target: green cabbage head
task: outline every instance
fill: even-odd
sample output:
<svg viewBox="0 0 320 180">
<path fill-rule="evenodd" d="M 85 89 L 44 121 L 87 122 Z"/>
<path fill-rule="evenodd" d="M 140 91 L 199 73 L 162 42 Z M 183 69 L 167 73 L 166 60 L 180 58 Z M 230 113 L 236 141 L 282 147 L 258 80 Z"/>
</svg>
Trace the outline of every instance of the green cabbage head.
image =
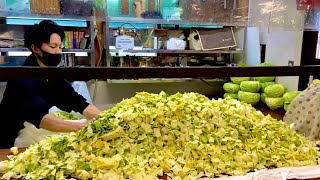
<svg viewBox="0 0 320 180">
<path fill-rule="evenodd" d="M 284 107 L 285 111 L 289 111 L 288 110 L 291 104 L 289 103 L 284 103 Z"/>
<path fill-rule="evenodd" d="M 238 99 L 243 102 L 253 105 L 257 104 L 260 100 L 260 94 L 258 93 L 253 93 L 249 92 L 239 91 L 238 94 Z"/>
<path fill-rule="evenodd" d="M 273 98 L 271 97 L 267 97 L 265 100 L 268 107 L 272 110 L 274 110 L 279 109 L 284 107 L 284 101 L 283 97 Z"/>
<path fill-rule="evenodd" d="M 240 88 L 242 91 L 255 93 L 259 91 L 261 86 L 259 81 L 243 81 L 242 83 L 241 81 Z"/>
<path fill-rule="evenodd" d="M 284 103 L 290 103 L 302 92 L 298 91 L 290 91 L 292 92 L 287 92 L 283 95 L 284 101 Z"/>
<path fill-rule="evenodd" d="M 320 84 L 320 80 L 318 79 L 314 79 L 313 82 L 313 84 Z"/>
<path fill-rule="evenodd" d="M 238 99 L 238 93 L 225 93 L 224 96 L 224 98 L 230 97 L 234 99 Z"/>
<path fill-rule="evenodd" d="M 277 98 L 278 97 L 282 97 L 286 91 L 286 87 L 282 84 L 273 84 L 275 85 L 271 85 L 267 86 L 264 90 L 264 94 L 265 93 L 267 97 Z"/>
<path fill-rule="evenodd" d="M 264 83 L 265 82 L 271 82 L 275 80 L 275 77 L 274 77 L 268 76 L 270 77 L 254 77 L 254 80 L 257 81 Z"/>
<path fill-rule="evenodd" d="M 254 79 L 255 81 L 266 82 L 270 82 L 275 80 L 275 77 L 267 76 L 269 77 L 255 77 Z M 257 65 L 258 66 L 264 67 L 273 66 L 272 62 L 265 62 Z"/>
<path fill-rule="evenodd" d="M 250 77 L 232 77 L 230 78 L 233 83 L 236 84 L 241 84 L 241 82 L 245 81 L 249 81 L 250 79 Z"/>
<path fill-rule="evenodd" d="M 228 82 L 230 83 L 225 83 L 223 86 L 224 91 L 227 93 L 238 93 L 239 89 L 240 91 L 240 86 L 241 85 L 232 83 Z"/>
<path fill-rule="evenodd" d="M 269 61 L 266 61 L 266 62 L 258 64 L 257 66 L 268 66 L 266 67 L 270 66 L 273 66 L 273 63 Z"/>
<path fill-rule="evenodd" d="M 261 96 L 261 101 L 264 103 L 266 103 L 265 100 L 267 97 L 265 93 L 262 93 Z"/>
<path fill-rule="evenodd" d="M 262 83 L 261 84 L 261 92 L 264 92 L 264 90 L 267 86 L 272 85 L 277 83 L 273 82 L 264 82 Z"/>
</svg>

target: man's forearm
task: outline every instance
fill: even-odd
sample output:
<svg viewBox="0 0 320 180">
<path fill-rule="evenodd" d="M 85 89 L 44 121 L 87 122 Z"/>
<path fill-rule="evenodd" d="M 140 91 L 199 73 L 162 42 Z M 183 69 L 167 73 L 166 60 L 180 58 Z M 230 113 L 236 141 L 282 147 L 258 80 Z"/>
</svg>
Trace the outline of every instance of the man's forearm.
<svg viewBox="0 0 320 180">
<path fill-rule="evenodd" d="M 100 110 L 96 107 L 94 105 L 90 105 L 83 111 L 83 115 L 89 119 L 97 118 L 97 117 L 101 112 L 101 110 Z"/>
<path fill-rule="evenodd" d="M 72 132 L 80 130 L 83 127 L 88 123 L 71 122 L 67 121 L 66 121 L 49 114 L 48 114 L 44 116 L 41 121 L 39 127 L 44 129 L 56 132 Z"/>
</svg>

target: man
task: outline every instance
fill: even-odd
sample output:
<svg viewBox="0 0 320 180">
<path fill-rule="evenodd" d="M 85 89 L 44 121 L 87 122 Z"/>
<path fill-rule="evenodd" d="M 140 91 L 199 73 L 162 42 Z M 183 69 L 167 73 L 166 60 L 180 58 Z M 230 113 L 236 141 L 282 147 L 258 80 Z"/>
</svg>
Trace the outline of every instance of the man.
<svg viewBox="0 0 320 180">
<path fill-rule="evenodd" d="M 13 146 L 15 138 L 17 137 L 19 130 L 23 128 L 23 123 L 27 121 L 33 124 L 37 127 L 57 132 L 68 132 L 77 131 L 86 125 L 88 123 L 68 122 L 47 113 L 52 106 L 55 106 L 62 110 L 69 112 L 73 110 L 77 112 L 81 112 L 87 119 L 91 120 L 97 117 L 101 111 L 93 105 L 86 102 L 86 99 L 74 91 L 71 85 L 65 80 L 19 80 L 15 81 L 9 81 L 7 84 L 0 107 L 1 117 L 0 148 L 9 148 Z M 25 34 L 25 45 L 32 53 L 26 60 L 22 66 L 37 66 L 41 67 L 56 66 L 61 62 L 62 43 L 65 36 L 63 30 L 56 24 L 52 21 L 46 20 L 32 26 Z"/>
</svg>

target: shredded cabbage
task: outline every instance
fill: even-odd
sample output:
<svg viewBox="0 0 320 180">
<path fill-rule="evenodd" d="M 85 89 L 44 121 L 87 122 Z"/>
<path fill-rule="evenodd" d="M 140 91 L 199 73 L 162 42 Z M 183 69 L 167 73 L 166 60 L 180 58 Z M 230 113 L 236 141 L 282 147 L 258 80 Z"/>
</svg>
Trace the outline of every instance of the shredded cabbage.
<svg viewBox="0 0 320 180">
<path fill-rule="evenodd" d="M 0 162 L 0 173 L 4 174 L 2 178 L 7 179 L 13 178 L 34 179 L 68 179 L 72 178 L 86 180 L 119 179 L 157 179 L 165 173 L 172 179 L 194 179 L 202 177 L 211 177 L 225 175 L 242 175 L 248 172 L 268 168 L 317 165 L 319 156 L 318 149 L 315 143 L 294 131 L 283 122 L 275 120 L 270 116 L 264 116 L 260 111 L 256 111 L 252 106 L 231 98 L 211 100 L 204 96 L 196 93 L 190 93 L 170 95 L 163 92 L 159 94 L 153 94 L 142 92 L 131 98 L 124 100 L 111 109 L 103 112 L 94 123 L 88 125 L 76 133 L 49 138 L 31 146 L 24 152 L 16 156 L 9 156 L 10 160 Z"/>
</svg>

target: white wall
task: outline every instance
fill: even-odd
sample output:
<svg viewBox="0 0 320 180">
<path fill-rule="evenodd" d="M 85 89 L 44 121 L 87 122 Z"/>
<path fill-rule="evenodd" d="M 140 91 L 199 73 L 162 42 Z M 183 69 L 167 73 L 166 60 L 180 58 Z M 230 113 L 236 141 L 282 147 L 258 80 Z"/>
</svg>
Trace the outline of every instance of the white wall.
<svg viewBox="0 0 320 180">
<path fill-rule="evenodd" d="M 287 66 L 289 61 L 294 61 L 294 65 L 300 65 L 301 59 L 302 42 L 303 38 L 304 20 L 304 13 L 296 10 L 296 1 L 292 0 L 250 0 L 250 12 L 251 16 L 250 25 L 256 26 L 260 28 L 260 34 L 259 38 L 261 44 L 266 44 L 266 56 L 265 60 L 273 62 L 274 65 L 279 66 Z M 297 90 L 299 81 L 298 77 L 278 77 L 276 82 L 283 83 L 288 87 L 288 91 Z M 267 13 L 269 9 L 273 13 Z M 249 63 L 253 64 L 249 58 Z M 246 34 L 249 38 L 251 35 Z M 272 7 L 270 3 L 274 3 Z M 246 51 L 250 52 L 250 49 Z"/>
<path fill-rule="evenodd" d="M 286 66 L 288 65 L 288 61 L 294 61 L 294 65 L 300 65 L 301 59 L 301 55 L 303 35 L 303 31 L 271 31 L 268 36 L 268 40 L 266 50 L 266 61 L 271 61 L 274 65 L 281 66 Z M 297 90 L 298 88 L 298 84 L 299 78 L 297 77 L 278 77 L 276 82 L 283 83 L 287 86 L 287 87 L 289 91 Z"/>
</svg>

